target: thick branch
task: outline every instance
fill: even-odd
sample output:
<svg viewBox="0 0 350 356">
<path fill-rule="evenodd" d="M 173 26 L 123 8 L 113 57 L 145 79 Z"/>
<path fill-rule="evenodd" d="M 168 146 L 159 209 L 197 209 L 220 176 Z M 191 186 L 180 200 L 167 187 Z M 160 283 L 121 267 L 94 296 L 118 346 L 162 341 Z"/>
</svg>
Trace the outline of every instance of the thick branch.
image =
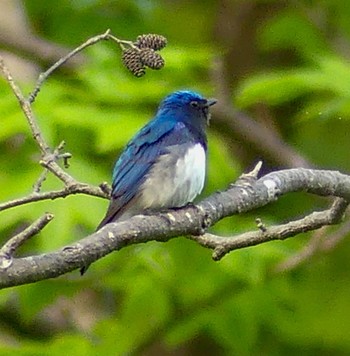
<svg viewBox="0 0 350 356">
<path fill-rule="evenodd" d="M 56 277 L 91 263 L 115 250 L 119 250 L 128 245 L 155 240 L 165 242 L 172 238 L 183 235 L 199 235 L 203 233 L 203 229 L 212 226 L 219 220 L 227 216 L 249 211 L 265 205 L 276 200 L 280 196 L 290 192 L 304 191 L 323 196 L 335 196 L 350 200 L 350 176 L 333 171 L 329 171 L 302 169 L 293 169 L 270 173 L 255 182 L 232 185 L 225 191 L 215 193 L 195 206 L 190 206 L 178 210 L 147 216 L 136 216 L 127 221 L 109 224 L 99 231 L 61 250 L 51 253 L 22 258 L 13 259 L 12 265 L 0 272 L 0 284 L 2 288 L 41 280 Z"/>
</svg>

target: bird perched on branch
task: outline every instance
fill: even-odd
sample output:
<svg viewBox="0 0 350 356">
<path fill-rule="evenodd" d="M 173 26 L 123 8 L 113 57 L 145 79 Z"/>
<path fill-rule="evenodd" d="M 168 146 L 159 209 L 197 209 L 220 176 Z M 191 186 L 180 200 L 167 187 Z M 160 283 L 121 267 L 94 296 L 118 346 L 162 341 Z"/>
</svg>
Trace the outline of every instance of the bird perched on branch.
<svg viewBox="0 0 350 356">
<path fill-rule="evenodd" d="M 112 180 L 112 189 L 111 200 L 106 215 L 97 228 L 98 229 L 111 222 L 124 220 L 146 211 L 158 211 L 165 208 L 181 207 L 192 201 L 202 191 L 205 179 L 207 143 L 206 128 L 210 118 L 209 108 L 216 103 L 216 99 L 206 99 L 193 91 L 177 91 L 167 96 L 161 103 L 155 117 L 134 136 L 123 151 L 114 168 Z M 87 269 L 82 268 L 82 273 Z"/>
</svg>

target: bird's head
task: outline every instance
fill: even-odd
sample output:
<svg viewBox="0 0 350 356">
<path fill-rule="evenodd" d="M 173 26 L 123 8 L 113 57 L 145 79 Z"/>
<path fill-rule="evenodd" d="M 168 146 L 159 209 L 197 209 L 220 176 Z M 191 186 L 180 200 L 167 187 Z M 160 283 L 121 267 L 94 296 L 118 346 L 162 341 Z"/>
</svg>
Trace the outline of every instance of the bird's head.
<svg viewBox="0 0 350 356">
<path fill-rule="evenodd" d="M 195 92 L 191 91 L 177 91 L 167 96 L 161 103 L 158 110 L 158 115 L 168 116 L 175 120 L 187 122 L 195 126 L 204 126 L 209 123 L 210 117 L 209 107 L 215 104 L 218 101 L 214 99 L 208 99 L 204 98 L 199 94 Z"/>
</svg>

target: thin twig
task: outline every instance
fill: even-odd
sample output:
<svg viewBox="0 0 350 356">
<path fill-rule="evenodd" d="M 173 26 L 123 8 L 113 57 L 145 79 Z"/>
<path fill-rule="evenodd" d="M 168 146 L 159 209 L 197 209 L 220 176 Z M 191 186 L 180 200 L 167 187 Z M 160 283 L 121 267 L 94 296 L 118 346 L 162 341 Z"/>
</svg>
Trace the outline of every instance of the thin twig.
<svg viewBox="0 0 350 356">
<path fill-rule="evenodd" d="M 2 270 L 6 269 L 10 267 L 12 263 L 12 258 L 17 249 L 22 245 L 28 240 L 42 230 L 53 218 L 53 214 L 46 213 L 34 222 L 28 227 L 24 230 L 18 234 L 14 236 L 3 245 L 0 250 L 0 269 Z"/>
<path fill-rule="evenodd" d="M 95 36 L 87 40 L 83 44 L 76 48 L 65 56 L 60 59 L 55 63 L 46 71 L 40 74 L 34 89 L 30 94 L 28 98 L 29 103 L 32 104 L 35 100 L 45 80 L 57 69 L 78 53 L 87 47 L 92 45 L 102 40 L 106 40 L 110 32 L 109 28 L 105 33 Z"/>
<path fill-rule="evenodd" d="M 136 50 L 140 51 L 140 48 L 136 47 L 132 41 L 125 40 L 121 40 L 117 38 L 111 34 L 108 34 L 107 39 L 110 39 L 114 41 L 119 44 L 122 50 L 124 50 L 126 49 L 125 44 L 127 47 L 131 47 L 135 49 Z"/>
<path fill-rule="evenodd" d="M 131 41 L 119 39 L 111 34 L 109 29 L 102 34 L 93 37 L 89 39 L 60 59 L 52 65 L 49 69 L 44 72 L 40 74 L 34 89 L 29 95 L 28 100 L 31 105 L 34 102 L 37 96 L 40 91 L 43 84 L 51 74 L 61 66 L 80 52 L 86 48 L 99 42 L 105 40 L 112 40 L 118 44 L 123 51 L 125 49 L 125 45 L 133 48 L 137 50 L 141 50 Z"/>
<path fill-rule="evenodd" d="M 39 177 L 38 180 L 34 183 L 33 188 L 33 193 L 39 193 L 41 189 L 43 183 L 46 179 L 49 172 L 47 168 L 46 167 Z M 57 158 L 57 159 L 61 158 L 62 154 L 61 156 L 60 152 L 64 147 L 65 143 L 63 140 L 54 151 L 54 153 L 53 153 Z M 69 159 L 71 156 L 68 152 L 67 154 Z M 65 168 L 67 163 L 65 161 Z"/>
<path fill-rule="evenodd" d="M 262 161 L 258 161 L 254 168 L 250 171 L 251 172 L 241 174 L 238 178 L 236 182 L 231 184 L 233 186 L 240 186 L 240 185 L 244 186 L 249 185 L 253 182 L 257 180 L 259 173 L 262 167 L 263 163 Z"/>
<path fill-rule="evenodd" d="M 24 230 L 18 234 L 14 236 L 4 244 L 0 250 L 0 254 L 5 254 L 9 256 L 13 256 L 14 252 L 27 240 L 34 236 L 46 226 L 53 218 L 53 214 L 49 213 L 45 213 L 44 215 L 35 221 L 28 227 Z"/>
<path fill-rule="evenodd" d="M 46 200 L 54 200 L 60 198 L 64 198 L 70 195 L 79 194 L 83 194 L 108 199 L 109 195 L 101 189 L 97 187 L 90 185 L 82 183 L 78 183 L 74 185 L 64 188 L 60 190 L 53 191 L 40 193 L 35 192 L 24 197 L 5 202 L 0 204 L 0 211 L 6 210 L 14 207 L 24 205 L 29 203 L 41 201 Z"/>
<path fill-rule="evenodd" d="M 0 55 L 0 70 L 9 84 L 17 99 L 26 117 L 31 129 L 33 137 L 39 146 L 41 151 L 42 155 L 44 155 L 50 152 L 50 148 L 44 139 L 41 132 L 33 113 L 31 109 L 30 103 L 24 97 L 20 89 L 15 82 L 9 70 L 5 64 L 3 59 Z"/>
<path fill-rule="evenodd" d="M 63 159 L 64 165 L 66 169 L 68 165 L 68 159 L 73 156 L 68 152 L 60 153 L 63 149 L 65 145 L 65 141 L 62 141 L 55 149 L 52 153 L 48 153 L 44 155 L 44 157 L 40 160 L 40 164 L 47 169 L 52 173 L 66 185 L 66 187 L 81 184 L 77 181 L 70 175 L 61 168 L 57 163 L 58 160 Z"/>
<path fill-rule="evenodd" d="M 35 194 L 40 193 L 43 182 L 47 179 L 47 176 L 49 171 L 45 168 L 37 180 L 33 185 L 33 193 Z"/>
<path fill-rule="evenodd" d="M 55 162 L 59 159 L 59 155 L 55 154 L 51 149 L 44 138 L 38 124 L 36 119 L 32 111 L 31 104 L 28 100 L 25 99 L 20 89 L 14 81 L 12 76 L 0 55 L 0 71 L 4 74 L 5 78 L 9 84 L 17 99 L 28 122 L 31 129 L 32 135 L 34 139 L 37 143 L 40 149 L 42 155 L 42 159 L 40 160 L 40 164 L 51 172 L 63 182 L 68 188 L 75 185 L 80 183 L 67 173 Z"/>
</svg>

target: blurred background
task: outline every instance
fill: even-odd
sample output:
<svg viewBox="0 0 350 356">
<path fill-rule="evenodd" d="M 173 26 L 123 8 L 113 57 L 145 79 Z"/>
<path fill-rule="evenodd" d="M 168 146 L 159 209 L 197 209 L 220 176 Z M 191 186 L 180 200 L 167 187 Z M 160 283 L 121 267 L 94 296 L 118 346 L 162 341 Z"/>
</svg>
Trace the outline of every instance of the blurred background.
<svg viewBox="0 0 350 356">
<path fill-rule="evenodd" d="M 262 158 L 265 172 L 292 167 L 313 167 L 350 172 L 350 2 L 339 0 L 264 1 L 260 0 L 143 1 L 73 0 L 50 1 L 42 0 L 1 0 L 0 5 L 0 52 L 26 94 L 31 91 L 40 72 L 90 37 L 104 32 L 109 28 L 116 37 L 132 41 L 142 33 L 158 33 L 168 37 L 168 46 L 161 52 L 167 64 L 161 71 L 149 71 L 143 78 L 135 78 L 122 66 L 120 49 L 113 42 L 101 42 L 72 59 L 45 82 L 33 107 L 43 132 L 52 148 L 65 139 L 67 149 L 73 156 L 68 172 L 81 181 L 96 185 L 110 180 L 112 167 L 120 151 L 133 134 L 152 117 L 161 99 L 171 91 L 188 88 L 219 99 L 210 126 L 208 176 L 204 197 L 225 187 Z M 155 242 L 125 248 L 94 263 L 83 278 L 77 271 L 56 279 L 4 290 L 0 295 L 0 350 L 2 354 L 33 355 L 126 355 L 350 355 L 350 249 L 347 241 L 350 225 L 345 218 L 344 224 L 281 242 L 274 242 L 233 252 L 219 262 L 212 262 L 211 252 L 184 238 L 175 239 L 163 244 Z M 71 196 L 65 199 L 37 203 L 2 211 L 0 228 L 2 243 L 47 211 L 55 215 L 54 222 L 19 250 L 20 255 L 38 254 L 58 249 L 93 232 L 109 204 L 106 200 L 85 196 Z M 41 171 L 38 161 L 40 156 L 27 124 L 7 83 L 0 79 L 0 202 L 29 194 Z M 304 194 L 292 194 L 263 209 L 223 220 L 211 231 L 227 236 L 256 228 L 254 219 L 258 217 L 267 225 L 281 223 L 327 206 L 331 201 Z M 44 190 L 57 189 L 62 185 L 52 176 L 43 185 Z"/>
</svg>

